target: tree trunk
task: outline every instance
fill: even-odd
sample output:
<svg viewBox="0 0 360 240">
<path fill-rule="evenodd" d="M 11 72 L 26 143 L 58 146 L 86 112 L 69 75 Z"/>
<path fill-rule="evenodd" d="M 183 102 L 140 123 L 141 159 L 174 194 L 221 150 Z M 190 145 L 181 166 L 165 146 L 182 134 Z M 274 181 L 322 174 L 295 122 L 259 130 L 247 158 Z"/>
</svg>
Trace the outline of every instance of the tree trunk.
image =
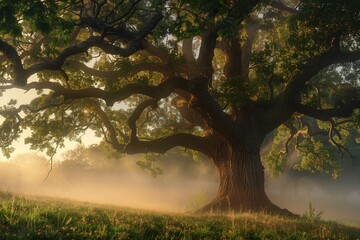
<svg viewBox="0 0 360 240">
<path fill-rule="evenodd" d="M 287 210 L 279 208 L 269 200 L 265 192 L 264 181 L 264 168 L 262 165 L 260 157 L 260 147 L 251 147 L 251 149 L 238 144 L 229 144 L 223 141 L 218 144 L 216 154 L 213 156 L 213 160 L 219 172 L 220 178 L 220 183 L 217 195 L 211 202 L 199 210 L 198 213 L 211 212 L 246 211 L 259 212 L 264 212 L 272 214 L 277 214 L 291 216 L 297 216 Z"/>
</svg>

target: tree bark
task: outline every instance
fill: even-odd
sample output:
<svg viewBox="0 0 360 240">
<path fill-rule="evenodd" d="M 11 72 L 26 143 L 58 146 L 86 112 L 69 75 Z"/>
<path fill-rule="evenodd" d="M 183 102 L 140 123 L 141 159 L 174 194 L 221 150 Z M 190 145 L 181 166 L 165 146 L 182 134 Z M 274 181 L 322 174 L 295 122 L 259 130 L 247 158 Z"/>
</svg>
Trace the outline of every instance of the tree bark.
<svg viewBox="0 0 360 240">
<path fill-rule="evenodd" d="M 215 212 L 214 213 L 236 211 L 264 212 L 271 214 L 277 214 L 295 217 L 298 216 L 285 209 L 281 209 L 270 201 L 265 192 L 264 181 L 264 168 L 262 165 L 260 155 L 260 146 L 248 148 L 245 144 L 231 143 L 224 141 L 218 141 L 216 154 L 212 158 L 218 170 L 220 178 L 220 183 L 217 194 L 213 200 L 202 208 L 198 210 L 198 213 Z M 252 138 L 248 140 L 252 142 Z"/>
</svg>

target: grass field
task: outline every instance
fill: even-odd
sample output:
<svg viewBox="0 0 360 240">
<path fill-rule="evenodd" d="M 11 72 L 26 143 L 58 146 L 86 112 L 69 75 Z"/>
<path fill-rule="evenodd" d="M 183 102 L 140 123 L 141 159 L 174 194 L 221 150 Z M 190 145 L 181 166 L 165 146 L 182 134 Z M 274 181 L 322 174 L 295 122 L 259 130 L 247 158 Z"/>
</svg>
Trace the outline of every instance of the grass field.
<svg viewBox="0 0 360 240">
<path fill-rule="evenodd" d="M 24 196 L 10 193 L 0 192 L 0 239 L 192 239 L 327 239 L 360 239 L 360 228 L 357 228 L 319 220 L 318 216 L 310 212 L 306 218 L 298 219 L 286 219 L 281 217 L 258 214 L 251 214 L 247 213 L 237 214 L 199 216 L 179 214 L 159 213 L 142 210 L 128 209 L 78 202 L 41 197 Z"/>
</svg>

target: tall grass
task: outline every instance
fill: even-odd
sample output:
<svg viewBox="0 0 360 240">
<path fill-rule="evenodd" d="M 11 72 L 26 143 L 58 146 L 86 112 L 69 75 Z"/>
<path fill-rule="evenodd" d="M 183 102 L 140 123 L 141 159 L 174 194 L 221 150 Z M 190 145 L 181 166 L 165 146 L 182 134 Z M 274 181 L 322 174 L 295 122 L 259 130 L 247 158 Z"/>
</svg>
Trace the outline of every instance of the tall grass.
<svg viewBox="0 0 360 240">
<path fill-rule="evenodd" d="M 106 206 L 47 198 L 24 196 L 0 192 L 0 239 L 360 239 L 360 228 L 341 225 L 331 222 L 325 222 L 318 219 L 314 221 L 308 218 L 296 219 L 288 219 L 281 217 L 261 214 L 239 213 L 232 213 L 225 215 L 216 215 L 212 214 L 204 216 L 177 214 L 168 214 Z"/>
</svg>

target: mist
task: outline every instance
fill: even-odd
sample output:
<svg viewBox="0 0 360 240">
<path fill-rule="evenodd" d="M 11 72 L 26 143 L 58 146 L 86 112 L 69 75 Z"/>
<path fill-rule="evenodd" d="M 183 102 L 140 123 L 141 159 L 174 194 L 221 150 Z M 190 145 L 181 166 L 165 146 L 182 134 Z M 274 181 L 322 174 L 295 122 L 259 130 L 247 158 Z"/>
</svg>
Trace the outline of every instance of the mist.
<svg viewBox="0 0 360 240">
<path fill-rule="evenodd" d="M 332 176 L 322 173 L 300 172 L 292 169 L 288 169 L 279 177 L 275 179 L 267 175 L 266 183 L 266 187 L 269 198 L 276 204 L 293 212 L 298 213 L 302 213 L 309 212 L 309 202 L 315 209 L 316 213 L 321 213 L 322 219 L 337 221 L 343 223 L 360 226 L 360 168 L 353 163 L 348 162 L 344 164 L 342 173 L 337 179 L 333 179 Z"/>
<path fill-rule="evenodd" d="M 188 157 L 181 156 L 175 151 L 160 158 L 154 164 L 163 170 L 163 174 L 154 177 L 150 172 L 139 167 L 136 163 L 143 155 L 126 156 L 120 159 L 108 161 L 105 155 L 101 156 L 98 152 L 84 161 L 77 161 L 68 156 L 54 161 L 52 170 L 48 178 L 44 180 L 48 173 L 50 166 L 47 158 L 31 154 L 18 155 L 6 162 L 0 162 L 0 190 L 25 194 L 56 197 L 88 202 L 168 212 L 187 213 L 195 210 L 215 196 L 219 181 L 217 171 L 211 161 L 204 157 L 197 163 Z M 322 219 L 333 220 L 344 223 L 360 226 L 360 185 L 359 166 L 348 163 L 344 166 L 343 174 L 336 180 L 327 175 L 298 172 L 288 168 L 283 175 L 275 179 L 266 174 L 266 191 L 270 199 L 281 207 L 301 215 L 309 211 L 309 202 L 315 208 L 316 213 L 323 212 Z"/>
<path fill-rule="evenodd" d="M 0 163 L 0 190 L 25 194 L 47 196 L 64 198 L 95 203 L 108 204 L 120 206 L 170 212 L 188 212 L 194 210 L 216 193 L 216 187 L 218 179 L 216 174 L 213 170 L 201 163 L 197 163 L 188 158 L 170 156 L 155 163 L 163 170 L 162 174 L 155 177 L 148 171 L 142 169 L 136 164 L 137 160 L 142 159 L 143 155 L 126 156 L 117 161 L 101 166 L 90 166 L 72 161 L 64 161 L 54 162 L 49 177 L 45 180 L 50 167 L 48 159 L 34 155 L 22 154 L 6 162 Z"/>
</svg>

